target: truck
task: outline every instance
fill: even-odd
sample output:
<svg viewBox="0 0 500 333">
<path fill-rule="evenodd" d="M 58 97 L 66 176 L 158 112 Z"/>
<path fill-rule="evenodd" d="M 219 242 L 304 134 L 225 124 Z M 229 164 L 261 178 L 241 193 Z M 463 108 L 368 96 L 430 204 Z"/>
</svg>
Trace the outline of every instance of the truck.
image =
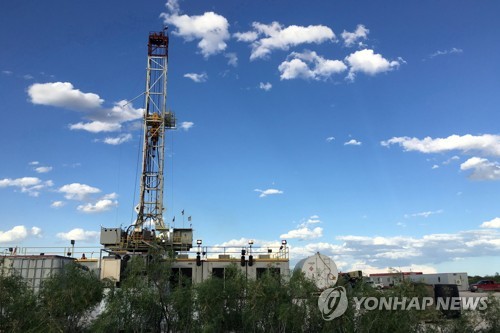
<svg viewBox="0 0 500 333">
<path fill-rule="evenodd" d="M 500 291 L 500 283 L 498 283 L 492 280 L 481 280 L 476 283 L 470 285 L 470 291 L 474 292 L 479 291 L 477 292 L 490 291 Z"/>
</svg>

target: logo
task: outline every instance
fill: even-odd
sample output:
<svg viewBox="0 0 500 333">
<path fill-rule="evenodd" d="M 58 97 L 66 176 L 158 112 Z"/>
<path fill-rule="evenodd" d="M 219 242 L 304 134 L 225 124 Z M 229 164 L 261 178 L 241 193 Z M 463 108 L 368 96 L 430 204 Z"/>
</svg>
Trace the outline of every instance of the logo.
<svg viewBox="0 0 500 333">
<path fill-rule="evenodd" d="M 347 309 L 348 305 L 348 301 L 345 288 L 340 286 L 333 288 L 329 288 L 323 291 L 320 295 L 318 299 L 318 306 L 324 320 L 329 321 L 341 316 Z"/>
</svg>

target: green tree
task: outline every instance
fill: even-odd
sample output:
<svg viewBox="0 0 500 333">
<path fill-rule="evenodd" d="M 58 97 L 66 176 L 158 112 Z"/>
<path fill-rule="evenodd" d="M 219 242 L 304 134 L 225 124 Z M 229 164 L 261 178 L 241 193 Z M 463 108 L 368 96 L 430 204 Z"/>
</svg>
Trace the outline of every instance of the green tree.
<svg viewBox="0 0 500 333">
<path fill-rule="evenodd" d="M 225 332 L 229 331 L 238 332 L 242 330 L 242 312 L 246 290 L 246 278 L 235 264 L 225 268 L 224 278 L 213 277 L 195 286 L 196 299 L 196 308 L 198 315 L 199 326 L 206 332 Z"/>
<path fill-rule="evenodd" d="M 41 330 L 38 305 L 36 296 L 33 291 L 20 276 L 6 276 L 0 275 L 0 332 L 37 332 Z"/>
<path fill-rule="evenodd" d="M 77 263 L 71 263 L 64 266 L 61 271 L 43 282 L 38 296 L 40 304 L 39 310 L 43 312 L 44 316 L 43 320 L 46 326 L 46 330 L 50 332 L 79 332 L 84 331 L 91 319 L 91 313 L 99 304 L 103 297 L 103 290 L 104 286 L 100 279 L 92 272 L 85 269 Z"/>
<path fill-rule="evenodd" d="M 170 262 L 161 252 L 153 252 L 146 256 L 133 256 L 127 265 L 121 279 L 119 288 L 112 286 L 108 289 L 105 299 L 105 309 L 92 324 L 92 331 L 97 332 L 155 332 L 170 331 L 175 317 L 171 306 L 170 275 L 171 277 Z"/>
</svg>

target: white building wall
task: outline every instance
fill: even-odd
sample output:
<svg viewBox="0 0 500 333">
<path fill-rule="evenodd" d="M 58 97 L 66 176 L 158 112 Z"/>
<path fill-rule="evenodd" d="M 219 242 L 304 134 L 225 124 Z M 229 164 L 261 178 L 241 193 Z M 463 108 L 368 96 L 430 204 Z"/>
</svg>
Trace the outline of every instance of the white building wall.
<svg viewBox="0 0 500 333">
<path fill-rule="evenodd" d="M 411 281 L 434 285 L 437 284 L 456 284 L 458 287 L 458 289 L 464 291 L 469 289 L 468 277 L 467 273 L 438 273 L 434 274 L 430 274 L 414 275 L 408 277 Z"/>
</svg>

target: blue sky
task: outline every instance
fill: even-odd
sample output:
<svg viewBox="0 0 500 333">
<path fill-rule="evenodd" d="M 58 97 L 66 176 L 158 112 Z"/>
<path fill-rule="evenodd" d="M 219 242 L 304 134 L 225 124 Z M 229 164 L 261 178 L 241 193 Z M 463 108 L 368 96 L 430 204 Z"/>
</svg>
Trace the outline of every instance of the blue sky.
<svg viewBox="0 0 500 333">
<path fill-rule="evenodd" d="M 133 208 L 137 202 L 137 167 L 145 75 L 147 34 L 168 25 L 171 38 L 167 104 L 178 117 L 178 130 L 169 134 L 167 151 L 166 222 L 176 216 L 175 226 L 182 227 L 181 209 L 192 217 L 195 234 L 208 245 L 244 246 L 250 238 L 264 247 L 288 239 L 293 262 L 317 251 L 334 257 L 341 270 L 386 271 L 388 267 L 427 271 L 466 271 L 470 274 L 492 274 L 500 270 L 500 186 L 499 88 L 500 84 L 498 1 L 354 1 L 169 1 L 149 1 L 147 5 L 133 1 L 46 2 L 2 3 L 0 14 L 0 78 L 2 103 L 0 185 L 0 246 L 67 246 L 71 238 L 82 246 L 98 245 L 99 226 L 126 226 L 134 222 Z"/>
</svg>

